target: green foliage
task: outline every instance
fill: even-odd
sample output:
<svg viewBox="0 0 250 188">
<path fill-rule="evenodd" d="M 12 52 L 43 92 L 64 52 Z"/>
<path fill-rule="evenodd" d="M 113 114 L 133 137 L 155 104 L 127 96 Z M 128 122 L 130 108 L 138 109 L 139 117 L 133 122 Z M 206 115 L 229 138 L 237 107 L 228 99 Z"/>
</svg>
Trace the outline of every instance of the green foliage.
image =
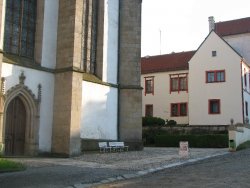
<svg viewBox="0 0 250 188">
<path fill-rule="evenodd" d="M 0 159 L 2 157 L 3 149 L 3 144 L 1 142 L 0 147 Z"/>
<path fill-rule="evenodd" d="M 189 143 L 189 147 L 202 148 L 224 148 L 228 147 L 228 135 L 226 134 L 218 134 L 198 135 L 174 135 L 162 134 L 160 135 L 156 135 L 155 140 L 155 146 L 158 147 L 179 147 L 179 142 L 182 141 L 188 141 Z"/>
<path fill-rule="evenodd" d="M 236 149 L 237 151 L 245 149 L 250 148 L 250 141 L 246 141 L 248 142 L 245 142 L 239 145 Z"/>
<path fill-rule="evenodd" d="M 156 127 L 151 127 L 145 130 L 143 130 L 143 134 L 142 136 L 144 141 L 144 145 L 150 146 L 155 144 L 155 139 L 157 135 L 160 135 L 165 133 L 162 129 L 161 131 L 161 127 L 155 128 Z"/>
<path fill-rule="evenodd" d="M 176 125 L 178 123 L 174 120 L 169 120 L 168 122 L 167 120 L 167 125 Z"/>
<path fill-rule="evenodd" d="M 24 165 L 20 163 L 4 159 L 0 159 L 0 172 L 5 172 L 16 171 L 20 171 L 25 169 Z"/>
<path fill-rule="evenodd" d="M 143 117 L 142 120 L 142 125 L 145 126 L 161 126 L 165 125 L 165 120 L 161 118 L 157 117 L 146 116 L 148 117 Z"/>
</svg>

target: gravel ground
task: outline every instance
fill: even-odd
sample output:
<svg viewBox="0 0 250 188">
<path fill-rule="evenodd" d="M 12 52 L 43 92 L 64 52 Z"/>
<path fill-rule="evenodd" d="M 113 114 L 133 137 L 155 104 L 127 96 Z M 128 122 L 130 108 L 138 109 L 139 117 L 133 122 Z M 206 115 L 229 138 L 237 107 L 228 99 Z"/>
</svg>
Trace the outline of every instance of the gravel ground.
<svg viewBox="0 0 250 188">
<path fill-rule="evenodd" d="M 88 152 L 82 155 L 77 157 L 67 158 L 13 158 L 12 160 L 18 161 L 23 163 L 29 168 L 49 166 L 62 165 L 71 165 L 81 167 L 107 168 L 115 169 L 130 170 L 143 170 L 151 168 L 156 168 L 160 166 L 181 161 L 189 159 L 194 159 L 201 158 L 207 156 L 211 156 L 220 154 L 228 152 L 227 148 L 222 149 L 198 148 L 191 148 L 189 158 L 184 158 L 180 157 L 178 153 L 179 152 L 178 148 L 163 148 L 145 147 L 143 151 L 139 151 L 119 152 L 108 153 Z"/>
<path fill-rule="evenodd" d="M 191 159 L 196 159 L 210 157 L 215 155 L 226 154 L 228 153 L 228 149 L 204 149 L 190 148 L 190 158 L 181 158 L 178 154 L 178 148 L 146 148 L 142 151 L 135 151 L 111 153 L 101 153 L 97 152 L 93 153 L 86 153 L 78 157 L 68 158 L 9 158 L 12 160 L 18 161 L 23 163 L 27 166 L 27 170 L 21 172 L 11 173 L 4 173 L 0 174 L 0 187 L 9 188 L 23 187 L 27 188 L 31 187 L 40 188 L 76 187 L 83 187 L 87 184 L 92 184 L 98 182 L 106 182 L 106 180 L 116 180 L 122 177 L 127 179 L 139 174 L 150 173 L 154 170 L 162 169 L 169 165 L 190 160 Z"/>
<path fill-rule="evenodd" d="M 101 167 L 129 170 L 143 170 L 151 168 L 156 168 L 160 166 L 181 161 L 187 160 L 187 158 L 183 158 L 178 155 L 178 148 L 157 148 L 145 147 L 143 151 L 122 152 L 120 153 L 106 153 L 86 154 L 72 159 L 80 161 L 86 161 L 96 163 L 102 163 Z M 201 158 L 205 156 L 222 154 L 228 151 L 227 147 L 223 149 L 218 149 L 190 148 L 190 156 L 188 159 L 192 159 Z"/>
<path fill-rule="evenodd" d="M 117 187 L 129 188 L 133 187 L 134 188 L 168 187 L 181 188 L 243 188 L 250 188 L 250 181 L 249 177 L 250 171 L 250 149 L 244 150 L 217 157 L 211 158 L 194 163 L 163 170 L 153 173 L 137 178 L 130 179 L 123 181 L 119 181 L 114 183 L 98 185 L 92 187 L 105 188 L 119 188 Z"/>
</svg>

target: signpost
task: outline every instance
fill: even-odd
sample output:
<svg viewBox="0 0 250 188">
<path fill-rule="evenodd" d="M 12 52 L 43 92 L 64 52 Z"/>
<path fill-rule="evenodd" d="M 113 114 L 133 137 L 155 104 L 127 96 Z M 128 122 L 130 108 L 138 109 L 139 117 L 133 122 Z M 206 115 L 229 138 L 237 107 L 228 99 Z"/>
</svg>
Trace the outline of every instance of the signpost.
<svg viewBox="0 0 250 188">
<path fill-rule="evenodd" d="M 189 145 L 187 141 L 180 141 L 179 144 L 179 155 L 182 157 L 189 157 Z"/>
</svg>

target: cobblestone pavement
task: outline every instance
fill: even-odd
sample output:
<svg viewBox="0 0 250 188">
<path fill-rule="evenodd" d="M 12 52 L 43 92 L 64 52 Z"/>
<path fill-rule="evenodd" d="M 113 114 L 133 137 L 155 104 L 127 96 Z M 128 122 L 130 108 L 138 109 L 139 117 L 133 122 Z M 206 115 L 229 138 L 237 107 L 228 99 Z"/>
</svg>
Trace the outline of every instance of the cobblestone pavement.
<svg viewBox="0 0 250 188">
<path fill-rule="evenodd" d="M 172 168 L 165 169 L 160 171 L 136 178 L 121 181 L 117 181 L 113 183 L 92 186 L 98 188 L 119 188 L 117 187 L 129 188 L 133 187 L 134 188 L 164 187 L 183 188 L 222 188 L 250 188 L 250 180 L 249 176 L 250 172 L 250 148 L 245 150 L 239 151 L 232 153 L 228 155 L 223 155 L 189 164 Z"/>
<path fill-rule="evenodd" d="M 68 187 L 72 188 L 88 187 L 99 185 L 105 183 L 137 177 L 168 168 L 197 161 L 211 157 L 220 155 L 224 155 L 229 153 L 227 148 L 223 149 L 204 149 L 190 148 L 190 157 L 186 158 L 181 158 L 178 154 L 178 148 L 151 148 L 145 147 L 143 151 L 135 151 L 112 153 L 86 153 L 78 157 L 68 158 L 12 158 L 11 160 L 22 162 L 27 166 L 26 170 L 21 172 L 5 173 L 0 174 L 0 185 L 5 188 L 24 187 L 28 188 L 31 187 L 41 188 Z"/>
</svg>

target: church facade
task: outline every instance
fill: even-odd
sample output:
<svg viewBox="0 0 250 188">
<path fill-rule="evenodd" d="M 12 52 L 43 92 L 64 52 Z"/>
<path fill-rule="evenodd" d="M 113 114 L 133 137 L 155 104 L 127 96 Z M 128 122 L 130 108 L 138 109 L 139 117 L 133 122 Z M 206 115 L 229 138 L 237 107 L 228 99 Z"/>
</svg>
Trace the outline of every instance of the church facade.
<svg viewBox="0 0 250 188">
<path fill-rule="evenodd" d="M 141 108 L 140 62 L 141 28 L 141 0 L 50 0 L 1 0 L 0 5 L 0 69 L 1 83 L 0 126 L 0 147 L 2 154 L 10 156 L 34 155 L 45 153 L 67 156 L 78 155 L 84 150 L 91 150 L 96 148 L 98 141 L 118 140 L 123 141 L 132 149 L 142 149 Z"/>
</svg>

